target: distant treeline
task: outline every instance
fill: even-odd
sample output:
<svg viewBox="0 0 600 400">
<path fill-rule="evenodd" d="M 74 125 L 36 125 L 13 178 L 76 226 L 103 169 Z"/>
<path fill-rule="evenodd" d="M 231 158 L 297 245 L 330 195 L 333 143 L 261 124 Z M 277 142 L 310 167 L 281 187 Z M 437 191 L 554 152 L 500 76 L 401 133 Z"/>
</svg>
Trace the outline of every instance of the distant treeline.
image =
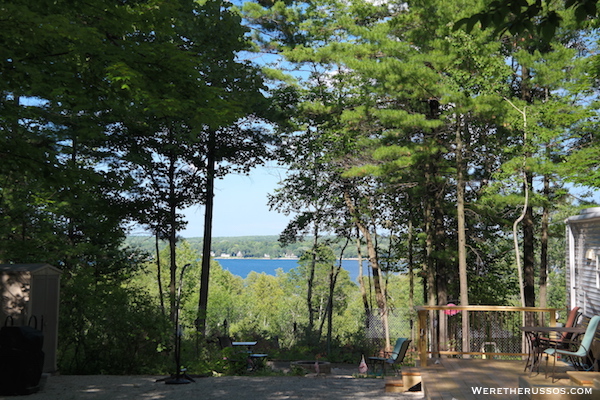
<svg viewBox="0 0 600 400">
<path fill-rule="evenodd" d="M 271 258 L 292 257 L 294 256 L 299 257 L 305 252 L 310 250 L 312 245 L 312 237 L 307 237 L 302 241 L 282 247 L 276 235 L 270 236 L 252 236 L 230 237 L 216 237 L 212 239 L 212 253 L 217 257 L 224 255 L 235 257 L 258 258 L 270 257 Z M 137 247 L 148 252 L 153 253 L 155 249 L 155 242 L 153 237 L 145 236 L 129 236 L 126 244 Z M 201 253 L 203 244 L 203 238 L 199 237 L 185 238 L 192 248 Z M 345 258 L 354 258 L 358 257 L 356 246 L 352 244 L 346 247 L 343 256 Z M 335 241 L 333 237 L 329 237 L 334 254 L 339 256 L 343 245 L 342 241 Z M 159 245 L 162 248 L 167 245 L 167 242 L 163 242 Z"/>
</svg>

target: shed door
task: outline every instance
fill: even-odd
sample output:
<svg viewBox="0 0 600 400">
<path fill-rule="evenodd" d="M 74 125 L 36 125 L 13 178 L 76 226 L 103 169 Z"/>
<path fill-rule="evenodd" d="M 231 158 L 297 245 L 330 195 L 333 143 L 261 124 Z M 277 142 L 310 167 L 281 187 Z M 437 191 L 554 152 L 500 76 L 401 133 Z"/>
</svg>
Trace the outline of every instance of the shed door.
<svg viewBox="0 0 600 400">
<path fill-rule="evenodd" d="M 44 334 L 44 343 L 43 350 L 45 354 L 44 369 L 45 372 L 52 372 L 56 371 L 56 350 L 58 338 L 58 312 L 59 290 L 59 274 L 52 275 L 34 274 L 32 278 L 32 289 L 30 315 L 37 317 L 38 329 L 42 330 Z"/>
</svg>

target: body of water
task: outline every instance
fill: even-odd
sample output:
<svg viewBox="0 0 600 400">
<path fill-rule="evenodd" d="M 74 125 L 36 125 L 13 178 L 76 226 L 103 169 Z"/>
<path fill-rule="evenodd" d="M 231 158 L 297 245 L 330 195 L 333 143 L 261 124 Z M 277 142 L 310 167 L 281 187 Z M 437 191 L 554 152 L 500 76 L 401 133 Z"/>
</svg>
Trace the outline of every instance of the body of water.
<svg viewBox="0 0 600 400">
<path fill-rule="evenodd" d="M 228 258 L 217 258 L 216 261 L 218 261 L 222 268 L 229 271 L 233 274 L 246 278 L 249 273 L 253 271 L 260 273 L 265 273 L 269 275 L 276 275 L 276 269 L 282 269 L 285 273 L 298 266 L 298 259 L 262 259 Z M 358 275 L 358 260 L 342 260 L 342 267 L 348 271 L 352 280 L 356 282 Z M 364 273 L 366 274 L 367 260 L 363 261 Z"/>
</svg>

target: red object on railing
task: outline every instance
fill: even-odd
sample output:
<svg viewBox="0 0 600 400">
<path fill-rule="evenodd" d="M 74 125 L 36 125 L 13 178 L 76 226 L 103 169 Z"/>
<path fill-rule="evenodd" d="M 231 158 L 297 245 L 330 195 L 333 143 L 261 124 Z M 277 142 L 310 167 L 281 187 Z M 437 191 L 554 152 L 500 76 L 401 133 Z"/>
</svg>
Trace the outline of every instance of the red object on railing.
<svg viewBox="0 0 600 400">
<path fill-rule="evenodd" d="M 459 310 L 444 310 L 444 313 L 447 315 L 451 316 L 455 315 L 459 313 Z M 456 304 L 450 303 L 448 303 L 447 306 L 456 306 Z"/>
</svg>

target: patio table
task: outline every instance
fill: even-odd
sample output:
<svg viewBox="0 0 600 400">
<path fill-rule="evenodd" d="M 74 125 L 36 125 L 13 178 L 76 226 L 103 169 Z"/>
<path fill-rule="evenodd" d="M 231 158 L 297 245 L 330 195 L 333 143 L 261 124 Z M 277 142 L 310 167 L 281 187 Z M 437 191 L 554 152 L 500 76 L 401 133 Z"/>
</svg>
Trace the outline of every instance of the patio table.
<svg viewBox="0 0 600 400">
<path fill-rule="evenodd" d="M 556 326 L 552 327 L 544 326 L 525 326 L 520 328 L 525 334 L 528 340 L 528 356 L 524 371 L 526 371 L 529 366 L 531 375 L 535 366 L 539 373 L 539 365 L 542 354 L 547 347 L 545 347 L 541 344 L 540 337 L 541 334 L 559 333 L 571 333 L 576 334 L 585 333 L 586 327 L 566 327 Z"/>
<path fill-rule="evenodd" d="M 252 352 L 252 347 L 259 343 L 256 341 L 243 341 L 241 342 L 232 342 L 232 346 L 237 347 L 247 347 L 244 351 L 248 356 L 248 369 L 254 371 L 260 368 L 264 368 L 268 354 L 256 354 Z"/>
<path fill-rule="evenodd" d="M 249 353 L 251 350 L 251 348 L 257 344 L 257 341 L 246 341 L 244 342 L 232 342 L 232 346 L 237 347 L 246 347 Z"/>
</svg>

